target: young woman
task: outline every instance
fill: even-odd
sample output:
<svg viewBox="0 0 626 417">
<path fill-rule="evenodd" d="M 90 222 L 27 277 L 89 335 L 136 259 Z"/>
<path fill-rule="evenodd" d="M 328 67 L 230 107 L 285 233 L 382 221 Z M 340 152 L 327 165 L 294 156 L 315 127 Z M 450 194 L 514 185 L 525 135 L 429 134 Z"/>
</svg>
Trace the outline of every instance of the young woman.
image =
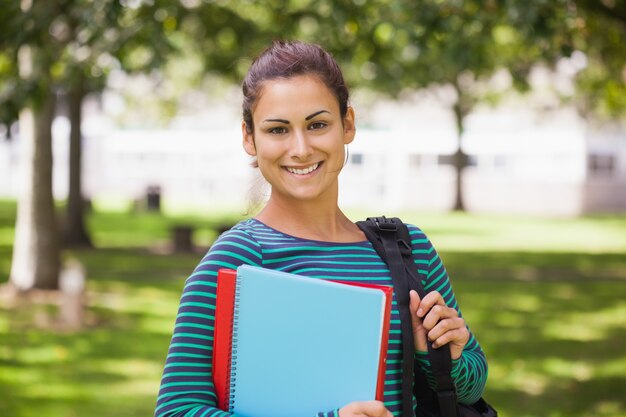
<svg viewBox="0 0 626 417">
<path fill-rule="evenodd" d="M 271 187 L 270 198 L 258 215 L 237 225 L 220 236 L 186 282 L 166 363 L 155 413 L 156 417 L 185 416 L 225 416 L 229 414 L 215 408 L 216 399 L 212 382 L 211 363 L 217 269 L 224 267 L 235 268 L 243 263 L 295 273 L 316 279 L 329 278 L 392 285 L 389 270 L 360 230 L 338 207 L 338 177 L 346 158 L 345 146 L 355 139 L 355 115 L 348 103 L 349 94 L 339 67 L 331 56 L 319 46 L 298 42 L 275 42 L 254 61 L 243 83 L 243 146 Z M 416 359 L 427 375 L 431 375 L 427 357 L 426 336 L 433 341 L 435 347 L 450 343 L 453 364 L 452 373 L 461 402 L 472 403 L 481 397 L 487 375 L 487 365 L 482 349 L 465 324 L 456 301 L 445 269 L 430 242 L 419 228 L 409 225 L 414 253 L 423 255 L 427 289 L 436 289 L 421 301 L 415 292 L 410 293 Z M 320 410 L 319 416 L 351 417 L 355 416 L 386 417 L 402 415 L 401 380 L 402 359 L 399 314 L 394 306 L 387 360 L 384 401 L 352 402 L 334 410 Z"/>
</svg>

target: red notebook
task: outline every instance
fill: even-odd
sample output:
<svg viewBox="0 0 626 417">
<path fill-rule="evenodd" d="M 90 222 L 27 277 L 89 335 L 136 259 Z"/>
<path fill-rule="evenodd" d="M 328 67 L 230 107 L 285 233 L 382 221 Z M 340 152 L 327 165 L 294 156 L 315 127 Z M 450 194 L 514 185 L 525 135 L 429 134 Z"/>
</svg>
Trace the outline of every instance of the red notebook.
<svg viewBox="0 0 626 417">
<path fill-rule="evenodd" d="M 235 304 L 237 280 L 237 271 L 222 268 L 218 273 L 218 280 L 215 325 L 213 351 L 213 375 L 218 405 L 221 410 L 232 411 L 232 397 L 230 392 L 232 384 L 231 378 L 233 334 L 233 322 L 235 315 Z M 383 401 L 385 372 L 392 299 L 393 287 L 387 286 L 341 281 L 331 281 L 339 284 L 381 290 L 384 295 L 384 309 L 381 333 L 380 356 L 378 362 L 375 398 L 379 401 Z M 354 397 L 351 401 L 362 400 Z M 247 269 L 255 268 L 246 266 Z"/>
</svg>

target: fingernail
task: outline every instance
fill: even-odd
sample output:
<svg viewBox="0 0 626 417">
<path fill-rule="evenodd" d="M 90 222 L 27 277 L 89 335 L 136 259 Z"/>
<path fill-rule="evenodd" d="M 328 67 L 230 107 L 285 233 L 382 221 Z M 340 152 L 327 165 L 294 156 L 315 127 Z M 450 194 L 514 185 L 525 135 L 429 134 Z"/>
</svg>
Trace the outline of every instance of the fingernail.
<svg viewBox="0 0 626 417">
<path fill-rule="evenodd" d="M 423 314 L 423 309 L 419 308 L 418 307 L 417 314 L 420 318 Z"/>
</svg>

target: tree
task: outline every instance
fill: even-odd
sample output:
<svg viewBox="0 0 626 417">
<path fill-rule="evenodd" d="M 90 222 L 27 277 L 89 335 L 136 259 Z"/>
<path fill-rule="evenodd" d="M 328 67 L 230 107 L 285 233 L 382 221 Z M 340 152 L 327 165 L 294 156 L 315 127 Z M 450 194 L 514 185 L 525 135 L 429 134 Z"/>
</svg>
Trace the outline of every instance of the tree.
<svg viewBox="0 0 626 417">
<path fill-rule="evenodd" d="M 626 120 L 626 53 L 624 52 L 623 41 L 626 37 L 626 3 L 622 1 L 608 1 L 576 0 L 571 3 L 576 11 L 577 18 L 572 25 L 573 36 L 573 47 L 584 54 L 587 66 L 576 75 L 577 91 L 575 99 L 582 114 L 593 118 Z"/>
<path fill-rule="evenodd" d="M 175 48 L 170 38 L 177 27 L 177 20 L 171 16 L 196 14 L 191 1 L 180 3 L 174 0 L 153 2 L 125 3 L 112 0 L 97 2 L 86 0 L 59 0 L 34 3 L 30 0 L 22 0 L 21 7 L 15 1 L 0 11 L 0 21 L 6 24 L 0 43 L 1 57 L 19 56 L 19 71 L 21 75 L 11 95 L 5 97 L 7 103 L 14 98 L 26 100 L 14 102 L 22 109 L 20 125 L 25 183 L 19 198 L 13 258 L 10 280 L 20 291 L 35 288 L 56 288 L 58 284 L 60 257 L 59 239 L 52 192 L 52 174 L 51 129 L 57 91 L 64 90 L 68 92 L 72 128 L 70 198 L 68 213 L 73 222 L 68 222 L 77 232 L 72 235 L 79 240 L 84 239 L 86 234 L 82 219 L 83 206 L 80 190 L 80 112 L 82 100 L 87 93 L 103 87 L 105 60 L 133 72 L 156 69 Z M 253 25 L 242 25 L 237 15 L 214 3 L 203 3 L 201 10 L 211 16 L 222 14 L 227 19 L 215 22 L 228 28 L 231 19 L 236 21 L 234 26 L 247 29 L 248 36 L 253 36 Z M 5 74 L 11 74 L 12 66 L 0 65 L 0 82 Z M 0 91 L 7 91 L 7 84 L 3 82 Z"/>
<path fill-rule="evenodd" d="M 276 21 L 281 22 L 295 19 L 300 24 L 295 26 L 296 36 L 324 44 L 342 61 L 347 77 L 353 84 L 369 87 L 396 98 L 403 90 L 445 86 L 454 89 L 456 97 L 451 106 L 455 119 L 459 140 L 463 134 L 465 118 L 478 102 L 494 102 L 498 97 L 488 86 L 490 80 L 499 70 L 510 73 L 513 88 L 523 92 L 529 89 L 528 78 L 534 66 L 540 63 L 553 68 L 561 59 L 570 57 L 574 51 L 582 51 L 590 60 L 589 67 L 577 77 L 579 91 L 587 109 L 601 107 L 615 116 L 626 107 L 623 42 L 624 36 L 624 7 L 623 2 L 583 0 L 557 0 L 548 2 L 455 0 L 421 0 L 401 1 L 378 0 L 363 2 L 316 2 L 313 8 L 309 2 L 303 2 L 297 12 L 277 14 Z M 453 161 L 457 176 L 455 210 L 463 210 L 462 173 L 468 159 L 459 145 Z"/>
<path fill-rule="evenodd" d="M 105 87 L 107 74 L 114 68 L 119 68 L 128 73 L 155 73 L 162 72 L 167 63 L 185 53 L 185 50 L 197 45 L 204 48 L 197 53 L 205 57 L 206 69 L 221 74 L 232 73 L 232 65 L 240 45 L 237 40 L 252 40 L 255 34 L 254 25 L 223 6 L 208 2 L 180 2 L 173 0 L 141 3 L 138 7 L 122 7 L 118 1 L 108 0 L 97 2 L 75 0 L 68 3 L 62 18 L 67 28 L 67 48 L 62 60 L 66 75 L 61 83 L 66 87 L 71 124 L 70 149 L 70 180 L 64 236 L 64 243 L 68 246 L 90 246 L 91 242 L 84 224 L 84 203 L 81 191 L 81 131 L 80 126 L 82 102 L 87 94 L 101 91 Z"/>
<path fill-rule="evenodd" d="M 14 30 L 23 25 L 32 29 L 17 47 L 19 71 L 25 85 L 33 87 L 28 106 L 20 111 L 20 138 L 22 145 L 22 172 L 24 181 L 18 203 L 13 260 L 10 274 L 10 282 L 21 291 L 33 288 L 56 288 L 58 284 L 58 277 L 60 265 L 60 252 L 52 191 L 52 141 L 51 128 L 55 105 L 55 96 L 51 89 L 52 85 L 51 69 L 56 49 L 43 47 L 50 15 L 58 5 L 51 1 L 43 7 L 35 8 L 24 0 L 22 13 L 14 16 L 15 20 L 8 26 L 9 30 Z"/>
</svg>

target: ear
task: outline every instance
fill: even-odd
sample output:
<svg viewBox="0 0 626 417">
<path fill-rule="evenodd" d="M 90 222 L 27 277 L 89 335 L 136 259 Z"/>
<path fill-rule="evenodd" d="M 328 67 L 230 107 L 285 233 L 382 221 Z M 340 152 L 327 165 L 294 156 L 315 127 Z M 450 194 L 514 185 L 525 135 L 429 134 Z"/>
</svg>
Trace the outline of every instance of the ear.
<svg viewBox="0 0 626 417">
<path fill-rule="evenodd" d="M 355 116 L 353 108 L 349 106 L 347 110 L 346 114 L 343 120 L 344 140 L 344 144 L 348 144 L 353 141 L 356 133 L 355 120 Z"/>
<path fill-rule="evenodd" d="M 254 134 L 247 131 L 247 127 L 245 121 L 242 121 L 242 129 L 243 145 L 245 152 L 251 156 L 256 156 L 256 148 L 254 140 Z"/>
</svg>

